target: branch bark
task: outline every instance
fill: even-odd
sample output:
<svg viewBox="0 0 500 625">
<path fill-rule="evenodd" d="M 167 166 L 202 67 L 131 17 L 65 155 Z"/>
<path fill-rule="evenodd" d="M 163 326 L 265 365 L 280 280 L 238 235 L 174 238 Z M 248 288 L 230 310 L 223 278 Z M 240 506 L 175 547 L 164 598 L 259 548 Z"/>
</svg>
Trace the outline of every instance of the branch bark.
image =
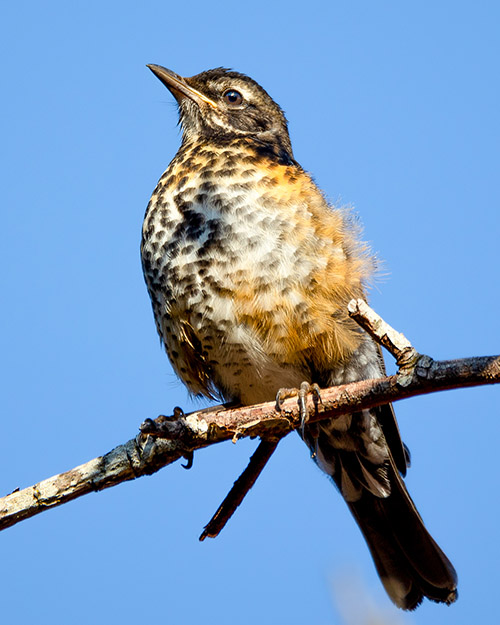
<svg viewBox="0 0 500 625">
<path fill-rule="evenodd" d="M 102 490 L 141 476 L 151 474 L 182 457 L 189 458 L 193 451 L 217 443 L 249 436 L 275 442 L 302 424 L 296 400 L 290 399 L 284 402 L 280 412 L 276 411 L 275 402 L 240 408 L 230 408 L 219 405 L 186 415 L 179 409 L 175 409 L 172 417 L 161 416 L 154 420 L 148 419 L 141 425 L 141 434 L 106 454 L 66 472 L 54 476 L 22 490 L 18 490 L 0 499 L 0 530 L 90 492 Z M 500 356 L 478 357 L 439 362 L 418 354 L 405 339 L 402 343 L 389 331 L 396 332 L 392 328 L 378 323 L 376 312 L 368 310 L 375 314 L 374 325 L 370 333 L 401 360 L 401 356 L 411 354 L 411 358 L 404 358 L 398 374 L 374 380 L 365 380 L 320 391 L 322 403 L 315 407 L 312 398 L 308 398 L 309 421 L 313 422 L 431 392 L 496 383 L 500 382 Z M 368 312 L 359 309 L 359 303 L 350 303 L 352 317 L 358 314 L 366 321 Z M 270 444 L 266 461 L 273 451 Z M 256 469 L 252 484 L 259 474 Z"/>
</svg>

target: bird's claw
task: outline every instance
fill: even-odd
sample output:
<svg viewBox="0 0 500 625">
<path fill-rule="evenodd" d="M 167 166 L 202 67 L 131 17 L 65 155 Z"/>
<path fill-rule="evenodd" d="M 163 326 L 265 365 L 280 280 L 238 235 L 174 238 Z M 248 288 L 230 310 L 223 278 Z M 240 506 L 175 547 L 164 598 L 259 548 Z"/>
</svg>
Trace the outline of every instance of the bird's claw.
<svg viewBox="0 0 500 625">
<path fill-rule="evenodd" d="M 276 395 L 276 399 L 275 408 L 277 412 L 281 412 L 282 405 L 285 400 L 292 397 L 297 396 L 299 390 L 295 388 L 280 388 Z"/>
<path fill-rule="evenodd" d="M 182 456 L 187 460 L 187 464 L 181 464 L 182 467 L 187 470 L 191 469 L 193 465 L 194 457 L 194 452 L 192 451 L 187 453 Z"/>
<path fill-rule="evenodd" d="M 322 403 L 319 385 L 315 383 L 311 384 L 305 381 L 301 383 L 299 388 L 282 388 L 278 390 L 276 397 L 276 410 L 281 413 L 281 407 L 284 400 L 291 397 L 297 396 L 301 423 L 300 427 L 302 435 L 304 435 L 304 428 L 309 419 L 309 412 L 307 406 L 307 395 L 311 393 L 316 412 L 321 401 Z"/>
<path fill-rule="evenodd" d="M 322 402 L 319 385 L 315 383 L 311 384 L 307 382 L 302 382 L 298 391 L 298 400 L 301 423 L 301 432 L 304 437 L 304 429 L 309 419 L 309 412 L 307 406 L 307 395 L 311 393 L 316 413 L 319 405 Z"/>
</svg>

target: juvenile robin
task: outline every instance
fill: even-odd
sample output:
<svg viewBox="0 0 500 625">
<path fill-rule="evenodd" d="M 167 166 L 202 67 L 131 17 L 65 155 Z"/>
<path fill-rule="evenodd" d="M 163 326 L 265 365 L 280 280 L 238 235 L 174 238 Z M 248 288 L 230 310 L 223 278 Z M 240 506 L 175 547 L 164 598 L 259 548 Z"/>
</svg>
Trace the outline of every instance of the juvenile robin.
<svg viewBox="0 0 500 625">
<path fill-rule="evenodd" d="M 294 158 L 284 112 L 254 80 L 242 74 L 217 67 L 186 79 L 158 65 L 148 66 L 177 100 L 183 135 L 181 147 L 155 188 L 145 215 L 141 252 L 144 272 L 158 331 L 175 372 L 193 394 L 247 405 L 273 400 L 281 388 L 299 387 L 304 381 L 324 387 L 385 375 L 382 356 L 374 341 L 346 314 L 349 300 L 364 297 L 364 288 L 375 263 L 347 212 L 329 205 L 321 191 Z M 386 591 L 397 606 L 411 611 L 425 598 L 449 604 L 456 600 L 456 571 L 424 526 L 403 482 L 409 460 L 390 405 L 320 422 L 314 429 L 305 425 L 302 435 L 318 465 L 330 476 L 345 500 L 365 538 Z"/>
</svg>

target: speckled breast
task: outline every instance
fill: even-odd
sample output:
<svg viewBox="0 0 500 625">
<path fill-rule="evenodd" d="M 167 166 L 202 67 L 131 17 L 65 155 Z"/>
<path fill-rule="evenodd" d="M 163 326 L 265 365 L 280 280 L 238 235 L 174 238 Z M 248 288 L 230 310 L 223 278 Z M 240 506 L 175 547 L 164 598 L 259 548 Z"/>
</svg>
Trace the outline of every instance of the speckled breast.
<svg viewBox="0 0 500 625">
<path fill-rule="evenodd" d="M 193 393 L 237 398 L 243 401 L 267 400 L 280 386 L 299 385 L 304 375 L 294 364 L 298 353 L 310 346 L 310 337 L 327 333 L 331 328 L 322 327 L 322 317 L 310 311 L 310 299 L 319 288 L 320 274 L 328 271 L 333 261 L 346 262 L 341 218 L 329 210 L 331 223 L 323 224 L 314 215 L 325 210 L 325 201 L 309 177 L 295 163 L 261 154 L 254 147 L 239 141 L 231 145 L 206 147 L 199 145 L 183 146 L 157 185 L 147 210 L 143 230 L 142 253 L 144 271 L 153 306 L 157 327 L 176 372 Z"/>
</svg>

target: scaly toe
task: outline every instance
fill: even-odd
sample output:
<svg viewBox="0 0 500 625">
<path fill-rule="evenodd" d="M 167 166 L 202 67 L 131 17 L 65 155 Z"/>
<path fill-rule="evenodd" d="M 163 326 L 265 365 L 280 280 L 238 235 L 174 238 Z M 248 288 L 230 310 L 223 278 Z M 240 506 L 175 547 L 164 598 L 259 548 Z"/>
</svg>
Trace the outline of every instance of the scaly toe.
<svg viewBox="0 0 500 625">
<path fill-rule="evenodd" d="M 299 389 L 295 388 L 280 388 L 276 395 L 276 399 L 275 408 L 277 412 L 281 412 L 281 408 L 284 401 L 289 398 L 297 396 L 299 393 Z"/>
<path fill-rule="evenodd" d="M 315 383 L 311 384 L 305 381 L 301 383 L 299 388 L 283 388 L 279 389 L 276 395 L 276 409 L 279 413 L 284 400 L 293 397 L 298 397 L 298 402 L 301 425 L 300 427 L 302 436 L 304 436 L 304 428 L 309 419 L 309 412 L 307 406 L 307 396 L 311 393 L 314 402 L 315 410 L 317 411 L 319 404 L 322 403 L 319 385 Z"/>
</svg>

